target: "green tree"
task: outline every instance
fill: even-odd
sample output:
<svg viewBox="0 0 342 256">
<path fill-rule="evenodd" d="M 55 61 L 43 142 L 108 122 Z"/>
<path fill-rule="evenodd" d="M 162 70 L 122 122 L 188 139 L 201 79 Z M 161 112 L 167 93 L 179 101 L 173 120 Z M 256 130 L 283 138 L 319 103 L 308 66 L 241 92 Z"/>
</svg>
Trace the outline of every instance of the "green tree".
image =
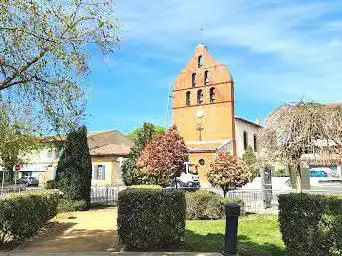
<svg viewBox="0 0 342 256">
<path fill-rule="evenodd" d="M 184 167 L 184 163 L 188 160 L 189 156 L 188 151 L 183 139 L 178 132 L 177 128 L 174 124 L 165 134 L 157 136 L 151 140 L 147 143 L 138 160 L 137 166 L 143 169 L 143 171 L 155 180 L 155 184 L 160 185 L 165 185 L 164 182 L 169 183 L 171 180 L 180 175 L 181 172 Z"/>
<path fill-rule="evenodd" d="M 88 73 L 87 57 L 88 53 L 87 48 L 95 46 L 104 54 L 112 52 L 119 40 L 118 31 L 118 20 L 113 16 L 114 10 L 114 0 L 2 0 L 0 6 L 0 93 L 10 92 L 16 102 L 30 104 L 37 109 L 37 117 L 47 118 L 49 124 L 53 124 L 53 128 L 61 128 L 67 125 L 73 127 L 79 122 L 84 110 L 84 85 L 86 81 L 85 77 Z"/>
<path fill-rule="evenodd" d="M 243 165 L 246 170 L 250 172 L 250 179 L 254 179 L 259 173 L 259 166 L 257 158 L 251 146 L 249 146 L 245 151 L 242 157 L 242 159 Z"/>
<path fill-rule="evenodd" d="M 87 203 L 88 208 L 90 205 L 90 193 L 91 189 L 92 167 L 91 158 L 87 138 L 87 130 L 85 126 L 83 126 L 69 133 L 66 139 L 65 146 L 57 166 L 57 173 L 56 178 L 57 186 L 64 194 L 67 199 L 78 200 L 84 199 Z"/>
<path fill-rule="evenodd" d="M 32 150 L 38 149 L 41 145 L 34 135 L 36 131 L 33 125 L 33 120 L 31 120 L 31 112 L 27 109 L 24 110 L 17 107 L 13 106 L 8 102 L 0 102 L 0 166 L 5 168 L 5 183 L 14 183 L 14 176 L 13 167 L 17 164 L 23 165 L 28 161 L 28 157 Z M 0 178 L 2 180 L 2 174 Z"/>
<path fill-rule="evenodd" d="M 134 140 L 136 140 L 141 133 L 144 128 L 144 125 L 143 127 L 137 128 L 136 128 L 126 135 L 130 138 Z M 152 125 L 153 125 L 153 129 L 156 133 L 157 134 L 164 134 L 165 132 L 165 128 L 161 126 L 150 124 Z M 149 124 L 151 123 L 147 123 Z"/>
<path fill-rule="evenodd" d="M 134 138 L 134 145 L 126 159 L 124 161 L 122 167 L 122 179 L 126 185 L 135 185 L 139 184 L 150 183 L 147 175 L 143 172 L 137 167 L 137 160 L 144 148 L 148 141 L 149 141 L 154 137 L 165 132 L 159 128 L 161 127 L 156 126 L 151 123 L 144 123 L 142 127 L 136 129 L 130 133 L 132 138 Z"/>
<path fill-rule="evenodd" d="M 214 186 L 219 186 L 223 191 L 225 196 L 228 191 L 244 185 L 250 180 L 250 174 L 248 170 L 244 169 L 241 160 L 237 157 L 223 152 L 217 154 L 214 160 L 211 164 L 207 174 L 208 181 Z"/>
</svg>

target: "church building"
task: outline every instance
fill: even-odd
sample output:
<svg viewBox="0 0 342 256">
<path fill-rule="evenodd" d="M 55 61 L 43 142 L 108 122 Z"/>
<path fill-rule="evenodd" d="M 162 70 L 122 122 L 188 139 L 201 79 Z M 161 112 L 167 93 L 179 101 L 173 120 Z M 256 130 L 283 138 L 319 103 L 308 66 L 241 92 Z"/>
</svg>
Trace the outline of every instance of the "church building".
<svg viewBox="0 0 342 256">
<path fill-rule="evenodd" d="M 195 51 L 194 54 L 185 67 L 180 73 L 175 81 L 173 93 L 173 106 L 172 111 L 173 123 L 176 124 L 181 135 L 184 139 L 190 153 L 190 161 L 198 166 L 200 179 L 202 186 L 207 186 L 206 172 L 214 158 L 217 152 L 227 152 L 241 157 L 248 146 L 251 146 L 256 153 L 258 150 L 258 132 L 261 127 L 259 123 L 254 123 L 241 118 L 235 117 L 234 102 L 234 81 L 227 67 L 213 58 L 209 53 L 206 46 L 200 42 Z"/>
</svg>

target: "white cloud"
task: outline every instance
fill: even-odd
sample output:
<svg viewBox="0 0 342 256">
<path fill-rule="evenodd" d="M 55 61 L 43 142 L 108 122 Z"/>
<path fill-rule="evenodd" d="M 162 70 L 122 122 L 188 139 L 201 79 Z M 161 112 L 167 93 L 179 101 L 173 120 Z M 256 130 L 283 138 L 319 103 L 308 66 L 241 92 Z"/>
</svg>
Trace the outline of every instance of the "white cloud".
<svg viewBox="0 0 342 256">
<path fill-rule="evenodd" d="M 201 39 L 200 27 L 205 27 L 203 39 L 210 48 L 221 47 L 229 52 L 236 47 L 244 49 L 243 55 L 247 55 L 247 61 L 254 62 L 258 59 L 269 58 L 269 64 L 263 61 L 263 65 L 250 65 L 244 66 L 241 62 L 231 59 L 230 63 L 232 67 L 240 76 L 232 75 L 240 81 L 241 91 L 252 85 L 256 91 L 251 92 L 256 96 L 274 101 L 291 100 L 304 96 L 314 100 L 329 101 L 339 101 L 342 94 L 342 77 L 340 70 L 342 66 L 342 24 L 342 17 L 337 15 L 342 9 L 340 1 L 329 0 L 325 1 L 263 0 L 211 0 L 170 0 L 158 1 L 122 0 L 118 4 L 119 13 L 126 32 L 124 38 L 151 45 L 156 48 L 154 52 L 142 54 L 180 61 L 189 50 L 184 48 Z M 221 52 L 216 58 L 224 61 L 227 57 L 227 52 Z M 261 95 L 264 90 L 266 94 Z"/>
</svg>

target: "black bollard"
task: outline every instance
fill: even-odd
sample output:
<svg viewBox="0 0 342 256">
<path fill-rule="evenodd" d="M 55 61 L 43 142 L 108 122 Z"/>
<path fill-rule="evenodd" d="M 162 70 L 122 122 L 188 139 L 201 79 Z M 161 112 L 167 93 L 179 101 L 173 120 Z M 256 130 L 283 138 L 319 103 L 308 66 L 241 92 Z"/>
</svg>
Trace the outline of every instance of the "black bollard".
<svg viewBox="0 0 342 256">
<path fill-rule="evenodd" d="M 225 246 L 223 254 L 225 256 L 236 256 L 237 254 L 237 239 L 238 223 L 238 219 L 240 215 L 240 205 L 232 203 L 227 203 L 223 206 L 225 206 L 226 221 L 225 240 Z"/>
</svg>

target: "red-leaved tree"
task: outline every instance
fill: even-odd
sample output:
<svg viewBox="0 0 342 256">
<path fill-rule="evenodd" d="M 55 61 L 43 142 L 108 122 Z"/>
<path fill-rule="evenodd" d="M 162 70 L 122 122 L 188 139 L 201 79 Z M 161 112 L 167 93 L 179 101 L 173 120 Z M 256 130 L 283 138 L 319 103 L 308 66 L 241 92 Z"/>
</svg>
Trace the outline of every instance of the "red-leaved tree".
<svg viewBox="0 0 342 256">
<path fill-rule="evenodd" d="M 151 177 L 155 178 L 156 184 L 162 183 L 165 181 L 169 181 L 173 178 L 179 175 L 181 171 L 184 167 L 184 162 L 188 161 L 188 151 L 185 144 L 183 138 L 179 134 L 177 129 L 175 125 L 168 130 L 165 134 L 157 136 L 151 140 L 147 143 L 138 160 L 138 166 Z"/>
<path fill-rule="evenodd" d="M 251 175 L 248 170 L 243 168 L 243 165 L 240 159 L 227 153 L 219 152 L 211 164 L 207 174 L 208 181 L 214 186 L 219 186 L 223 191 L 225 196 L 228 191 L 237 187 L 240 187 L 246 184 L 249 180 Z"/>
</svg>

